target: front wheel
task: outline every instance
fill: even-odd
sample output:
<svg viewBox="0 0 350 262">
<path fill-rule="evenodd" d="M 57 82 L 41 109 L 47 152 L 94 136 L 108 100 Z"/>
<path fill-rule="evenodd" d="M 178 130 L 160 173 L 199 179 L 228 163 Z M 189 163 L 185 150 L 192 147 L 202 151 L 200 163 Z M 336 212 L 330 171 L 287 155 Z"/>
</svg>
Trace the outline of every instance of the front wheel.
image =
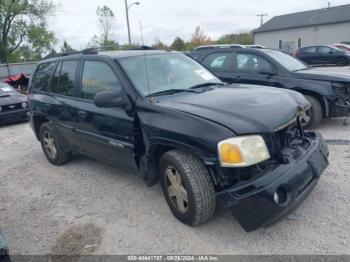
<svg viewBox="0 0 350 262">
<path fill-rule="evenodd" d="M 166 152 L 160 159 L 160 176 L 162 189 L 167 202 L 174 216 L 184 223 L 189 225 L 194 226 L 204 223 L 213 216 L 216 206 L 215 194 L 214 187 L 207 169 L 199 159 L 192 154 L 177 150 Z"/>
<path fill-rule="evenodd" d="M 311 108 L 302 114 L 300 119 L 301 121 L 301 125 L 306 129 L 312 129 L 320 125 L 323 119 L 323 110 L 321 104 L 318 99 L 312 96 L 305 95 L 305 98 L 310 102 L 311 106 Z"/>
<path fill-rule="evenodd" d="M 338 58 L 336 61 L 336 65 L 339 66 L 344 66 L 348 64 L 348 60 L 346 58 L 342 57 Z"/>
</svg>

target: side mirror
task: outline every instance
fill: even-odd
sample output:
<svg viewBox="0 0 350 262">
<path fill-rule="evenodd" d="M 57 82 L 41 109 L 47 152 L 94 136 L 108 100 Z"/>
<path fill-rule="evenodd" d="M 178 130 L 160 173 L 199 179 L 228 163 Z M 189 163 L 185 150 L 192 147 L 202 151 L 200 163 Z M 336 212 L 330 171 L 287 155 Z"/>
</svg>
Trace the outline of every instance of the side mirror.
<svg viewBox="0 0 350 262">
<path fill-rule="evenodd" d="M 97 107 L 103 108 L 118 107 L 124 106 L 125 102 L 121 91 L 106 91 L 95 94 L 94 103 Z"/>
</svg>

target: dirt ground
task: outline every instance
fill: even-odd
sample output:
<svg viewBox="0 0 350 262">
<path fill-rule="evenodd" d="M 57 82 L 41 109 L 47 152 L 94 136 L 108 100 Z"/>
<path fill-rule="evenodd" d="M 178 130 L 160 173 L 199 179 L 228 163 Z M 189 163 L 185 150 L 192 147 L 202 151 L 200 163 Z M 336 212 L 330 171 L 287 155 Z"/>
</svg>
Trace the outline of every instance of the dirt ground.
<svg viewBox="0 0 350 262">
<path fill-rule="evenodd" d="M 342 126 L 342 119 L 326 120 L 318 130 L 329 140 L 331 154 L 330 158 L 331 164 L 306 202 L 291 215 L 274 225 L 248 234 L 239 225 L 231 213 L 219 207 L 214 217 L 206 224 L 196 228 L 192 228 L 179 223 L 172 215 L 163 197 L 159 183 L 151 188 L 147 187 L 138 176 L 108 166 L 85 157 L 79 156 L 64 166 L 58 167 L 50 165 L 43 155 L 41 148 L 28 124 L 18 124 L 0 128 L 0 225 L 6 235 L 12 254 L 29 254 L 33 255 L 53 253 L 60 254 L 220 254 L 350 254 L 350 126 Z"/>
</svg>

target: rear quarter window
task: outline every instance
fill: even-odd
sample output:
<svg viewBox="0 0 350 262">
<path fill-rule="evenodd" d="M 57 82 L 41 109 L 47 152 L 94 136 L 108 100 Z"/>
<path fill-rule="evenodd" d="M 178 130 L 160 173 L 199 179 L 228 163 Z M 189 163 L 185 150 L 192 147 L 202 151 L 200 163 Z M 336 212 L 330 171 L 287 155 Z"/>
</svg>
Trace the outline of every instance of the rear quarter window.
<svg viewBox="0 0 350 262">
<path fill-rule="evenodd" d="M 56 62 L 50 62 L 48 63 L 44 63 L 39 65 L 33 77 L 31 85 L 31 89 L 36 89 L 34 90 L 46 92 L 48 91 L 49 84 L 53 71 L 55 68 Z"/>
<path fill-rule="evenodd" d="M 204 59 L 203 64 L 204 65 L 208 68 L 216 72 L 232 72 L 233 70 L 233 57 L 232 53 L 225 53 L 219 52 L 221 53 L 214 53 L 209 55 Z"/>
</svg>

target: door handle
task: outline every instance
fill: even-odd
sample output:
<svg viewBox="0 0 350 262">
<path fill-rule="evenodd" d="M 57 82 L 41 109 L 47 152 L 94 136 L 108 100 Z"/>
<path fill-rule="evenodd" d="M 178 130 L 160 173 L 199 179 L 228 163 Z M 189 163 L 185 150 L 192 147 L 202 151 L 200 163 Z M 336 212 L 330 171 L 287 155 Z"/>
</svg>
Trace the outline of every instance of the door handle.
<svg viewBox="0 0 350 262">
<path fill-rule="evenodd" d="M 80 110 L 78 112 L 78 116 L 83 119 L 85 119 L 87 116 L 88 115 L 86 111 Z"/>
</svg>

